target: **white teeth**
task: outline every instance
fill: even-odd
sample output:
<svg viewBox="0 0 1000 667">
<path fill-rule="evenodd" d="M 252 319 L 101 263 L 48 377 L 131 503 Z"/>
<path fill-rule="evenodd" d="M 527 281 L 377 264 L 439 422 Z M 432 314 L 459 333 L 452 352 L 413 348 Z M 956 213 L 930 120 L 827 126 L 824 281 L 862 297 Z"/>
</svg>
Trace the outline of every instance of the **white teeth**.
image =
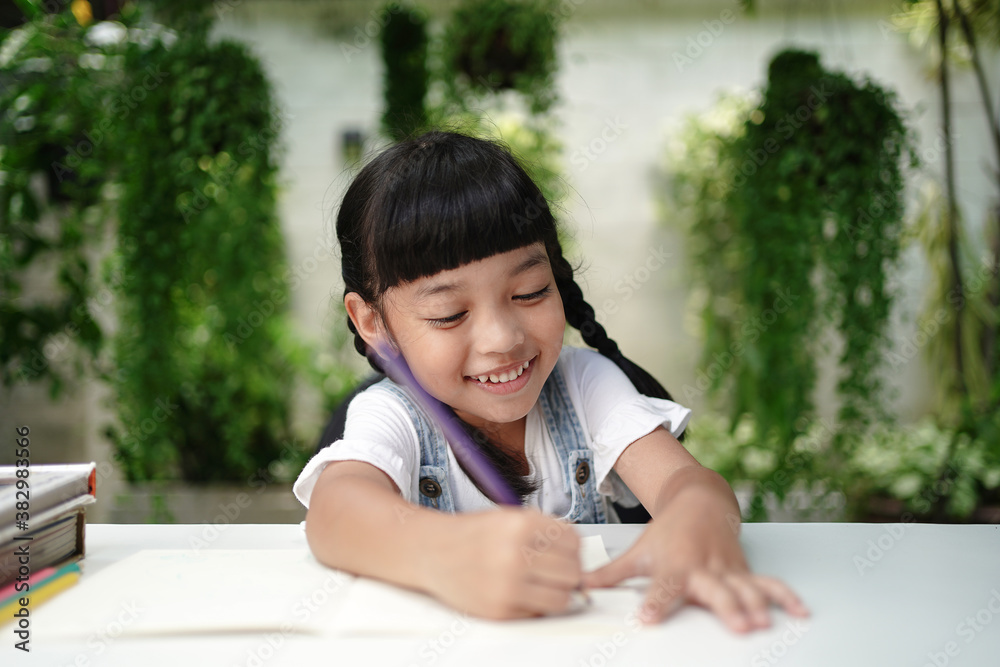
<svg viewBox="0 0 1000 667">
<path fill-rule="evenodd" d="M 489 381 L 496 384 L 508 382 L 522 375 L 524 371 L 530 366 L 530 360 L 524 363 L 516 369 L 501 374 L 481 375 L 476 377 L 477 380 L 482 383 Z"/>
</svg>

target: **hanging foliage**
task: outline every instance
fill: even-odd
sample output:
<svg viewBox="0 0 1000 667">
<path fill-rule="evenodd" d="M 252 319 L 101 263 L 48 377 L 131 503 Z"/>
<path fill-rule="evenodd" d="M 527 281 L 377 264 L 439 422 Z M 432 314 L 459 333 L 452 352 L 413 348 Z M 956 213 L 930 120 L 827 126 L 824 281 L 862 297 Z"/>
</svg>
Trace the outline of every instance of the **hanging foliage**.
<svg viewBox="0 0 1000 667">
<path fill-rule="evenodd" d="M 101 244 L 107 211 L 101 194 L 110 177 L 106 167 L 114 121 L 105 111 L 115 103 L 120 70 L 116 57 L 119 41 L 105 31 L 103 39 L 82 25 L 70 12 L 47 15 L 36 9 L 35 19 L 8 33 L 0 46 L 0 190 L 0 367 L 4 386 L 24 382 L 48 381 L 54 398 L 68 381 L 79 376 L 99 352 L 105 338 L 95 316 L 107 303 L 95 259 Z"/>
<path fill-rule="evenodd" d="M 859 437 L 874 420 L 886 418 L 880 372 L 888 344 L 885 331 L 894 298 L 889 280 L 899 255 L 903 222 L 903 172 L 909 153 L 909 138 L 893 94 L 868 80 L 857 82 L 843 74 L 826 71 L 813 53 L 790 50 L 778 54 L 770 63 L 767 84 L 759 104 L 751 107 L 730 136 L 716 136 L 698 149 L 717 156 L 710 176 L 691 172 L 706 161 L 679 159 L 670 168 L 681 207 L 700 212 L 688 225 L 700 277 L 708 287 L 703 314 L 706 335 L 705 362 L 710 370 L 703 388 L 685 387 L 685 391 L 723 391 L 729 397 L 734 427 L 744 415 L 752 416 L 757 440 L 771 453 L 766 471 L 739 471 L 757 480 L 752 516 L 760 516 L 762 488 L 782 497 L 798 479 L 807 479 L 819 453 L 792 451 L 816 414 L 813 399 L 821 341 L 827 325 L 834 327 L 840 339 L 837 428 L 830 434 L 830 447 L 822 452 L 822 466 L 833 478 Z"/>
<path fill-rule="evenodd" d="M 114 434 L 117 453 L 130 480 L 182 477 L 192 481 L 243 480 L 281 456 L 283 443 L 291 442 L 290 403 L 295 373 L 286 315 L 289 296 L 283 241 L 276 215 L 276 165 L 274 151 L 280 125 L 268 83 L 257 61 L 240 45 L 229 42 L 209 44 L 197 36 L 149 49 L 130 49 L 126 68 L 139 86 L 147 72 L 160 72 L 161 81 L 150 89 L 120 138 L 127 151 L 122 175 L 119 232 L 122 272 L 129 277 L 129 290 L 119 295 L 123 304 L 118 345 L 117 401 L 122 429 Z"/>
<path fill-rule="evenodd" d="M 81 5 L 49 16 L 26 1 L 30 22 L 6 35 L 0 46 L 0 222 L 0 358 L 5 383 L 50 376 L 57 391 L 64 369 L 55 363 L 66 348 L 80 347 L 104 363 L 109 347 L 98 326 L 99 314 L 115 328 L 114 367 L 100 366 L 100 377 L 112 383 L 118 423 L 107 431 L 128 481 L 183 478 L 189 481 L 285 479 L 297 472 L 310 452 L 292 433 L 292 396 L 309 381 L 328 410 L 348 389 L 354 374 L 333 355 L 316 353 L 294 337 L 288 316 L 289 294 L 303 275 L 287 266 L 276 211 L 278 113 L 259 61 L 238 43 L 209 41 L 210 13 L 202 3 L 193 14 L 170 3 L 152 3 L 181 22 L 178 32 L 147 22 L 136 7 L 129 4 L 115 22 L 91 23 Z M 105 281 L 96 282 L 92 265 L 105 265 Z"/>
<path fill-rule="evenodd" d="M 556 46 L 558 31 L 556 6 L 554 0 L 464 0 L 452 14 L 441 42 L 442 80 L 448 92 L 449 101 L 461 108 L 468 108 L 470 100 L 481 100 L 509 90 L 515 90 L 523 95 L 532 113 L 537 114 L 547 111 L 557 99 L 554 77 L 557 66 Z"/>
<path fill-rule="evenodd" d="M 383 86 L 385 105 L 382 118 L 382 130 L 395 141 L 401 141 L 427 127 L 428 123 L 425 101 L 429 84 L 427 18 L 421 11 L 392 2 L 382 8 L 382 29 L 380 39 L 384 67 Z"/>
</svg>

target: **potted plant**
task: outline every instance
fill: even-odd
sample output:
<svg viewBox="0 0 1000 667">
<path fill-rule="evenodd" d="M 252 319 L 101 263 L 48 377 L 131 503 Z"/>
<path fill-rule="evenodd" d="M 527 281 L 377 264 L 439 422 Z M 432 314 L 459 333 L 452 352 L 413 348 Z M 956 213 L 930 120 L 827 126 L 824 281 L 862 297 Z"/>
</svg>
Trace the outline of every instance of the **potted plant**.
<svg viewBox="0 0 1000 667">
<path fill-rule="evenodd" d="M 442 78 L 451 102 L 463 108 L 469 98 L 478 99 L 511 90 L 521 93 L 527 101 L 531 112 L 537 114 L 547 111 L 556 99 L 554 76 L 557 66 L 556 48 L 558 25 L 554 2 L 543 0 L 464 0 L 453 12 L 441 41 Z"/>
</svg>

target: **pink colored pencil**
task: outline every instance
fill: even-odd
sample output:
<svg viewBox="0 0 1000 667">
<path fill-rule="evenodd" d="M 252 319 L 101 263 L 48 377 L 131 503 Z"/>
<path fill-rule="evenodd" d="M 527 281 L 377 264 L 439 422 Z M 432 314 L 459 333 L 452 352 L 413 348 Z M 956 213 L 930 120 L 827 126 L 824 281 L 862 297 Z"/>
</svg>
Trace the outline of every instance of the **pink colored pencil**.
<svg viewBox="0 0 1000 667">
<path fill-rule="evenodd" d="M 57 570 L 53 567 L 47 567 L 31 574 L 27 581 L 31 588 L 36 587 L 39 583 L 53 575 Z M 15 581 L 4 587 L 0 592 L 0 602 L 6 601 L 9 598 L 14 596 L 16 592 L 15 587 L 19 582 Z"/>
</svg>

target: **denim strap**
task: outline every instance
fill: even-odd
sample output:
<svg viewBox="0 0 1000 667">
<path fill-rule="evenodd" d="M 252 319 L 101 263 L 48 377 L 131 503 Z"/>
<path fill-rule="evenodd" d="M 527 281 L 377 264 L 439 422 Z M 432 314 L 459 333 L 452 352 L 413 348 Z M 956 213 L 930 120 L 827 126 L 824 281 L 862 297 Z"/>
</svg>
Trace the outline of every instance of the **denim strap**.
<svg viewBox="0 0 1000 667">
<path fill-rule="evenodd" d="M 570 490 L 572 499 L 570 511 L 562 519 L 574 523 L 607 523 L 604 503 L 598 494 L 593 466 L 593 450 L 589 447 L 567 389 L 561 370 L 557 364 L 547 380 L 540 395 L 544 423 L 553 442 L 564 473 L 564 482 Z"/>
<path fill-rule="evenodd" d="M 545 383 L 539 397 L 544 425 L 554 445 L 564 476 L 564 482 L 571 494 L 571 509 L 562 519 L 575 523 L 607 523 L 605 505 L 598 493 L 593 466 L 593 452 L 588 443 L 570 398 L 561 370 L 557 364 Z M 448 482 L 448 444 L 441 431 L 417 405 L 405 390 L 387 378 L 374 385 L 374 389 L 386 390 L 400 398 L 414 424 L 420 444 L 419 505 L 449 512 L 455 512 L 454 498 Z"/>
<path fill-rule="evenodd" d="M 389 378 L 385 378 L 373 387 L 386 390 L 400 398 L 407 410 L 416 430 L 421 449 L 418 481 L 419 501 L 420 505 L 448 512 L 455 512 L 454 498 L 448 482 L 448 445 L 440 429 L 433 425 L 424 411 L 418 408 L 408 393 Z"/>
</svg>

